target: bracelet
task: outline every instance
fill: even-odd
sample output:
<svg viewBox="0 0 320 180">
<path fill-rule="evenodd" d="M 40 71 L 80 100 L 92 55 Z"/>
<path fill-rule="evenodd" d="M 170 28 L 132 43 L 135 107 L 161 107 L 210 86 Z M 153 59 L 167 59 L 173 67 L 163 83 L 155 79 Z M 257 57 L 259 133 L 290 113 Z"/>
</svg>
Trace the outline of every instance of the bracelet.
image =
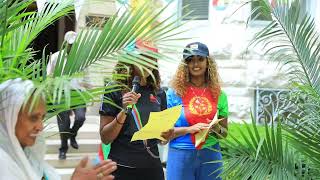
<svg viewBox="0 0 320 180">
<path fill-rule="evenodd" d="M 115 116 L 115 117 L 117 124 L 123 125 L 125 123 L 123 122 L 124 123 L 119 122 L 117 116 Z"/>
</svg>

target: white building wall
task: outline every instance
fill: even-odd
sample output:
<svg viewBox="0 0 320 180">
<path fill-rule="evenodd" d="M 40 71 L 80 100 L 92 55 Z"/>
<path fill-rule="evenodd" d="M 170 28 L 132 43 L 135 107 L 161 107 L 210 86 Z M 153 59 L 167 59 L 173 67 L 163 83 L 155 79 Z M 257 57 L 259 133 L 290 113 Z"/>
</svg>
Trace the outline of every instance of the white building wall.
<svg viewBox="0 0 320 180">
<path fill-rule="evenodd" d="M 264 27 L 268 23 L 264 22 L 256 22 L 246 25 L 246 21 L 250 14 L 251 8 L 250 6 L 243 7 L 232 16 L 230 15 L 245 1 L 241 0 L 233 0 L 225 10 L 221 11 L 216 10 L 211 1 L 209 1 L 209 20 L 192 21 L 188 23 L 187 28 L 192 29 L 181 36 L 186 37 L 194 38 L 177 44 L 183 46 L 194 41 L 199 41 L 208 45 L 210 53 L 217 62 L 224 89 L 228 95 L 229 99 L 230 121 L 242 121 L 240 120 L 250 121 L 250 111 L 253 111 L 255 100 L 254 95 L 254 91 L 257 87 L 262 88 L 267 88 L 282 89 L 286 87 L 287 83 L 284 73 L 280 71 L 275 62 L 269 62 L 263 55 L 261 49 L 252 47 L 247 49 L 248 45 L 254 34 Z M 163 64 L 162 76 L 164 81 L 163 84 L 168 85 L 177 67 L 177 64 Z M 315 17 L 319 24 L 320 11 L 316 11 L 319 7 L 319 2 L 315 0 L 308 0 L 307 5 L 310 13 Z M 179 10 L 181 1 L 177 0 L 171 7 L 170 12 L 175 9 Z M 181 54 L 176 56 L 177 60 L 181 60 Z"/>
<path fill-rule="evenodd" d="M 230 16 L 239 5 L 245 0 L 229 0 L 230 4 L 224 11 L 217 11 L 211 1 L 208 1 L 209 11 L 209 19 L 200 21 L 191 21 L 184 27 L 191 30 L 180 36 L 192 38 L 192 39 L 174 44 L 182 47 L 191 42 L 196 41 L 200 41 L 208 45 L 211 54 L 217 62 L 224 89 L 228 95 L 229 99 L 229 109 L 231 113 L 229 119 L 232 121 L 239 121 L 243 120 L 250 121 L 250 110 L 253 110 L 255 101 L 254 96 L 254 91 L 257 87 L 262 88 L 286 88 L 287 80 L 282 72 L 277 69 L 277 64 L 267 61 L 263 56 L 260 49 L 256 48 L 252 48 L 246 49 L 254 33 L 263 28 L 266 23 L 257 22 L 246 26 L 246 21 L 251 9 L 250 6 L 244 7 L 231 17 Z M 116 13 L 116 4 L 114 0 L 106 0 L 103 4 L 90 5 L 81 9 L 78 28 L 84 28 L 85 15 L 91 14 L 96 15 L 104 15 L 108 16 Z M 160 71 L 164 86 L 168 86 L 171 79 L 181 59 L 181 54 L 169 54 L 177 60 L 176 63 L 169 63 L 160 60 Z M 318 26 L 320 23 L 320 11 L 315 10 L 320 8 L 320 2 L 317 0 L 307 0 L 307 6 L 312 14 L 316 19 Z M 180 10 L 180 6 L 181 0 L 175 0 L 164 14 L 163 18 L 167 17 L 173 13 Z M 93 115 L 97 112 L 95 107 L 92 111 Z M 177 13 L 177 18 L 180 16 Z"/>
</svg>

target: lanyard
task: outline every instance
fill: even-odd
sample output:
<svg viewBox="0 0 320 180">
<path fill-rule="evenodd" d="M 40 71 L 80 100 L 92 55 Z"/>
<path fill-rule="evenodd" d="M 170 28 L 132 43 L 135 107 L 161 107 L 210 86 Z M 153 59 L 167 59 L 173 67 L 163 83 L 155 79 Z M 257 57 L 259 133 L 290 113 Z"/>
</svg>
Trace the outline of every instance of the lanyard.
<svg viewBox="0 0 320 180">
<path fill-rule="evenodd" d="M 143 127 L 140 115 L 140 113 L 137 108 L 135 104 L 132 106 L 132 115 L 134 119 L 137 129 L 139 130 Z"/>
<path fill-rule="evenodd" d="M 135 104 L 132 106 L 132 110 L 131 112 L 137 128 L 139 130 L 143 127 L 140 115 L 140 111 L 139 113 L 138 109 Z M 149 146 L 148 145 L 147 140 L 143 140 L 143 143 L 148 153 L 154 158 L 159 158 L 159 156 L 154 155 L 151 151 Z"/>
</svg>

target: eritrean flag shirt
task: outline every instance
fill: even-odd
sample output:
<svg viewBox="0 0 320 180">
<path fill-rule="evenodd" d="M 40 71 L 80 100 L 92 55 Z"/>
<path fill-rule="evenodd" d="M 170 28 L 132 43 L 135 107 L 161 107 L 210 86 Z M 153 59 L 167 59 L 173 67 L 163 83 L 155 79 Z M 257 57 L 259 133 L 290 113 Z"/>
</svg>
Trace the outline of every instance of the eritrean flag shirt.
<svg viewBox="0 0 320 180">
<path fill-rule="evenodd" d="M 221 89 L 220 93 L 215 98 L 212 94 L 209 88 L 200 88 L 188 86 L 186 90 L 184 97 L 179 97 L 173 89 L 169 89 L 167 93 L 167 106 L 168 108 L 179 105 L 183 105 L 182 106 L 181 114 L 174 127 L 188 127 L 198 123 L 205 123 L 209 124 L 214 117 L 217 111 L 218 113 L 218 117 L 228 117 L 228 107 L 227 96 Z M 186 134 L 186 135 L 178 137 L 170 141 L 170 147 L 181 149 L 196 149 L 195 145 L 195 134 Z M 209 135 L 206 140 L 206 142 L 201 145 L 197 149 L 199 149 L 215 145 L 219 141 L 214 137 Z"/>
</svg>

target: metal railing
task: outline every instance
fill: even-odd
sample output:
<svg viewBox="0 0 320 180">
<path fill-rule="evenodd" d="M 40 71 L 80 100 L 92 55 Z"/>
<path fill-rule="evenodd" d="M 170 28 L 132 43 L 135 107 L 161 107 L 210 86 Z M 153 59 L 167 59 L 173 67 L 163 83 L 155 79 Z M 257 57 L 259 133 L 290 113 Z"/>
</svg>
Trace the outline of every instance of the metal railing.
<svg viewBox="0 0 320 180">
<path fill-rule="evenodd" d="M 265 122 L 269 123 L 273 120 L 272 119 L 276 120 L 280 115 L 284 116 L 289 117 L 294 113 L 298 113 L 299 110 L 296 104 L 297 104 L 298 99 L 294 96 L 290 96 L 290 91 L 287 89 L 279 89 L 261 88 L 257 87 L 255 90 L 255 98 L 254 113 L 256 121 L 260 123 L 264 123 Z"/>
</svg>

